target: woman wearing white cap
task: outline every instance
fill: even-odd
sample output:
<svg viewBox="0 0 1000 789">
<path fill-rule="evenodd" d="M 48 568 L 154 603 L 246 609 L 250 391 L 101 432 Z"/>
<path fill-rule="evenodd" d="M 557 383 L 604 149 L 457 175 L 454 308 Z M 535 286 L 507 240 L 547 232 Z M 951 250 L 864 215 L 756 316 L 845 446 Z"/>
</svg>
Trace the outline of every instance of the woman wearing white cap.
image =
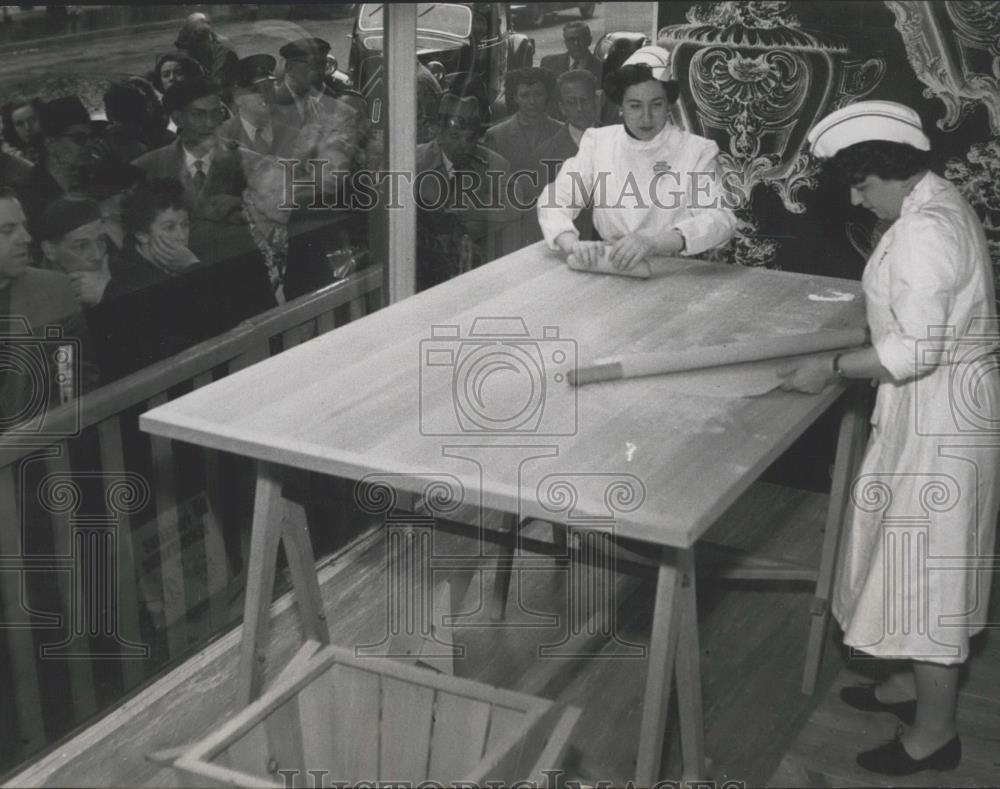
<svg viewBox="0 0 1000 789">
<path fill-rule="evenodd" d="M 909 660 L 912 671 L 893 675 L 879 684 L 843 688 L 841 699 L 858 709 L 893 713 L 910 726 L 900 727 L 894 740 L 856 757 L 861 767 L 881 774 L 906 775 L 926 769 L 954 769 L 962 757 L 955 719 L 961 666 L 969 656 L 969 638 L 984 627 L 991 572 L 974 570 L 975 559 L 992 555 L 998 504 L 1000 385 L 995 355 L 997 327 L 990 257 L 981 221 L 952 184 L 928 170 L 930 144 L 913 109 L 889 101 L 864 101 L 831 113 L 808 134 L 813 149 L 851 189 L 852 202 L 893 223 L 870 256 L 862 278 L 872 347 L 811 359 L 785 371 L 785 389 L 816 393 L 837 378 L 878 379 L 878 392 L 870 439 L 853 494 L 833 600 L 833 612 L 843 628 L 845 644 L 875 657 Z M 907 558 L 901 529 L 909 525 L 913 553 Z M 914 573 L 913 556 L 924 557 Z"/>
<path fill-rule="evenodd" d="M 669 123 L 670 107 L 678 98 L 678 83 L 672 79 L 669 51 L 655 45 L 639 48 L 604 82 L 608 97 L 622 106 L 623 124 L 587 130 L 582 136 L 577 154 L 566 161 L 537 204 L 540 226 L 549 247 L 575 256 L 582 265 L 594 267 L 605 250 L 615 268 L 629 270 L 651 255 L 695 255 L 727 242 L 736 230 L 736 220 L 724 196 L 716 166 L 718 147 L 714 142 L 681 130 Z M 582 241 L 572 221 L 588 203 L 594 206 L 594 225 L 603 241 Z"/>
</svg>

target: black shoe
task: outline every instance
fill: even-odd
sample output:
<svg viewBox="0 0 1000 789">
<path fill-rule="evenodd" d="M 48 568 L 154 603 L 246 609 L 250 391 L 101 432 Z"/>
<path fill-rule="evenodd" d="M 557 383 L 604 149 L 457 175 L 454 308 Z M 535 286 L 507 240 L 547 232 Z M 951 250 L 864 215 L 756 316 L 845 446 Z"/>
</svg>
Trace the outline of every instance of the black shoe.
<svg viewBox="0 0 1000 789">
<path fill-rule="evenodd" d="M 843 687 L 840 691 L 840 698 L 848 705 L 859 710 L 869 712 L 889 712 L 896 715 L 902 722 L 908 725 L 913 725 L 916 711 L 916 701 L 909 701 L 893 703 L 881 702 L 875 696 L 875 684 Z"/>
<path fill-rule="evenodd" d="M 962 752 L 960 740 L 957 735 L 933 753 L 921 759 L 913 759 L 905 749 L 897 732 L 896 738 L 877 748 L 860 753 L 856 758 L 857 764 L 867 771 L 892 776 L 908 776 L 924 770 L 946 771 L 955 769 L 961 760 Z"/>
</svg>

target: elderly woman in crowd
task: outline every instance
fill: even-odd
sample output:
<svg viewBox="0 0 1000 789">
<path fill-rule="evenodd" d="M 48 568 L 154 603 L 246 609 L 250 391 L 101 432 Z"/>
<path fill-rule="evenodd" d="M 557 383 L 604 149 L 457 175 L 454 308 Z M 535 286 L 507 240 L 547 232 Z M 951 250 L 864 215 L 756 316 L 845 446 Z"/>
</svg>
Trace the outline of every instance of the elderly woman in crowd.
<svg viewBox="0 0 1000 789">
<path fill-rule="evenodd" d="M 947 462 L 978 436 L 961 419 L 971 406 L 978 424 L 994 428 L 1000 418 L 1000 382 L 994 357 L 996 313 L 987 240 L 977 215 L 952 184 L 928 169 L 930 143 L 914 110 L 892 101 L 865 101 L 838 110 L 820 122 L 808 135 L 815 155 L 830 159 L 830 167 L 851 189 L 851 200 L 892 223 L 867 262 L 862 279 L 872 346 L 812 359 L 785 370 L 785 389 L 816 393 L 833 381 L 844 378 L 877 379 L 878 391 L 871 435 L 856 485 L 855 506 L 850 510 L 832 611 L 843 628 L 845 644 L 875 657 L 908 661 L 911 670 L 877 684 L 843 688 L 841 698 L 861 710 L 891 712 L 907 724 L 891 742 L 857 756 L 858 763 L 868 771 L 897 776 L 928 770 L 955 769 L 962 756 L 955 721 L 960 670 L 969 656 L 969 639 L 986 623 L 991 573 L 962 564 L 993 553 L 1000 472 L 1000 448 L 994 440 L 975 448 L 968 462 Z M 893 548 L 884 512 L 863 507 L 863 484 L 888 485 L 892 508 L 900 515 L 925 509 L 933 484 L 945 467 L 957 488 L 954 501 L 931 508 L 926 556 L 958 559 L 949 573 L 925 568 L 909 577 Z M 971 381 L 968 392 L 954 384 Z"/>
<path fill-rule="evenodd" d="M 538 200 L 538 219 L 548 246 L 574 256 L 583 267 L 595 267 L 605 253 L 614 267 L 627 271 L 652 255 L 695 255 L 728 242 L 736 229 L 736 218 L 726 203 L 716 166 L 717 144 L 669 124 L 670 109 L 680 93 L 677 82 L 672 79 L 669 51 L 655 45 L 638 49 L 619 70 L 609 75 L 605 87 L 614 102 L 621 104 L 623 124 L 586 130 L 581 137 L 577 154 L 565 161 L 557 176 Z M 592 203 L 594 226 L 603 241 L 581 240 L 573 221 L 585 206 Z"/>
</svg>

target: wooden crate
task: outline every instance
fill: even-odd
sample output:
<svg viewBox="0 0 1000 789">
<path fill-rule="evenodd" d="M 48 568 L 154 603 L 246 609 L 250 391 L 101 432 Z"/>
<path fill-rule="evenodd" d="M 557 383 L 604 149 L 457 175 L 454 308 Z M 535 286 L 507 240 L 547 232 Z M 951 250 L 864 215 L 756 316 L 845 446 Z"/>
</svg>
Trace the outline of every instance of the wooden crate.
<svg viewBox="0 0 1000 789">
<path fill-rule="evenodd" d="M 380 658 L 358 658 L 349 650 L 331 645 L 321 649 L 312 641 L 259 699 L 226 721 L 218 730 L 186 749 L 173 763 L 183 783 L 190 786 L 303 787 L 405 782 L 412 786 L 426 780 L 446 786 L 461 782 L 482 786 L 493 780 L 507 786 L 519 780 L 534 780 L 546 786 L 542 770 L 557 768 L 580 710 L 573 707 L 558 708 L 550 701 Z"/>
</svg>

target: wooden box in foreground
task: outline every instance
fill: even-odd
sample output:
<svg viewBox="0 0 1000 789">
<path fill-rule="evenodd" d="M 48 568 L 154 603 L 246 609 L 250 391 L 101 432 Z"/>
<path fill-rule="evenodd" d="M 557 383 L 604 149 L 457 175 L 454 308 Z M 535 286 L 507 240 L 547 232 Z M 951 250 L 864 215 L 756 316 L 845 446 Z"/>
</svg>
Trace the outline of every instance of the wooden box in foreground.
<svg viewBox="0 0 1000 789">
<path fill-rule="evenodd" d="M 542 771 L 557 768 L 580 710 L 570 707 L 558 711 L 550 701 L 379 658 L 357 658 L 350 650 L 328 645 L 304 660 L 295 660 L 261 698 L 225 722 L 218 730 L 191 746 L 173 764 L 186 786 L 305 787 L 405 782 L 413 786 L 425 780 L 446 786 L 457 782 L 485 786 L 490 780 L 506 786 L 520 780 L 532 780 L 547 786 Z"/>
</svg>

